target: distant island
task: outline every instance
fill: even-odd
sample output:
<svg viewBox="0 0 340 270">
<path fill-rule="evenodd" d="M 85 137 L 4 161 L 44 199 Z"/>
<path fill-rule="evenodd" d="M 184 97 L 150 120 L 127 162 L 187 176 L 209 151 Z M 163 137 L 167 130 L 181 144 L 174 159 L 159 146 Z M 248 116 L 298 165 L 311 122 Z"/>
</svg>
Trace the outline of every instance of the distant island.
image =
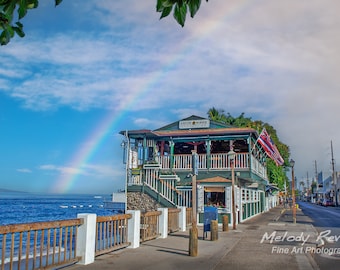
<svg viewBox="0 0 340 270">
<path fill-rule="evenodd" d="M 23 191 L 12 190 L 0 188 L 0 193 L 28 193 Z"/>
</svg>

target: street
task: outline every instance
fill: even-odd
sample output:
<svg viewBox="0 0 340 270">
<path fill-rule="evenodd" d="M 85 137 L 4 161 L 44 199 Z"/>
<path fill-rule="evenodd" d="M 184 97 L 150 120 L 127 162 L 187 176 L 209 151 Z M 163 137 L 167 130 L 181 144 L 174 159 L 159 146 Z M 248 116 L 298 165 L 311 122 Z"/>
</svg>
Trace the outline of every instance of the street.
<svg viewBox="0 0 340 270">
<path fill-rule="evenodd" d="M 320 244 L 325 248 L 340 248 L 340 207 L 327 207 L 321 206 L 307 202 L 303 202 L 299 201 L 298 203 L 300 208 L 306 216 L 307 215 L 312 221 L 312 223 L 318 232 L 321 242 Z M 315 254 L 314 259 L 319 266 L 321 270 L 326 269 L 340 269 L 340 254 L 334 254 L 330 255 L 322 253 L 320 254 Z"/>
</svg>

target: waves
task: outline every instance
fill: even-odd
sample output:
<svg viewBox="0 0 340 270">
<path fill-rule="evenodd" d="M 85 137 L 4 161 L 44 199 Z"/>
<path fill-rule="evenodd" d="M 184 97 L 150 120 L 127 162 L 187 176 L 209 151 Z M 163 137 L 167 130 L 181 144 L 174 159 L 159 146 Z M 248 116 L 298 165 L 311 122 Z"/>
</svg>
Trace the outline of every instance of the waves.
<svg viewBox="0 0 340 270">
<path fill-rule="evenodd" d="M 53 195 L 15 194 L 17 195 L 7 196 L 4 198 L 0 198 L 0 225 L 37 222 L 44 221 L 52 221 L 76 218 L 79 213 L 94 213 L 100 216 L 112 215 L 112 211 L 107 210 L 103 206 L 105 201 L 110 200 L 110 195 L 102 196 L 102 198 L 96 198 L 92 195 Z"/>
</svg>

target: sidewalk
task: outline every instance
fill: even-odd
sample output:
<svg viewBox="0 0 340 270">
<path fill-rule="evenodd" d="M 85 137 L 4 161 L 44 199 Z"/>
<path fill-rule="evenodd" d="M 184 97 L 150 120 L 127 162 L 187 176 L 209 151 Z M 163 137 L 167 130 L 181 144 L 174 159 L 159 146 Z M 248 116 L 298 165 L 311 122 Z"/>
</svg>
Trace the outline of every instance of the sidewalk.
<svg viewBox="0 0 340 270">
<path fill-rule="evenodd" d="M 70 270 L 85 270 L 94 269 L 98 270 L 115 269 L 146 269 L 150 270 L 191 269 L 197 270 L 204 269 L 252 269 L 271 270 L 279 267 L 287 269 L 319 269 L 309 253 L 304 250 L 315 247 L 316 231 L 313 226 L 309 224 L 309 219 L 298 209 L 297 214 L 297 223 L 293 224 L 290 210 L 284 211 L 283 207 L 279 206 L 269 211 L 257 216 L 246 222 L 238 225 L 236 231 L 230 228 L 228 232 L 224 232 L 219 229 L 218 241 L 210 241 L 210 233 L 204 241 L 202 230 L 199 226 L 198 257 L 192 257 L 188 256 L 189 236 L 189 231 L 173 233 L 164 239 L 156 239 L 142 243 L 140 247 L 135 249 L 127 248 L 97 257 L 94 263 L 89 265 L 74 265 L 66 268 Z M 302 246 L 301 235 L 305 241 Z M 275 234 L 276 238 L 269 238 Z"/>
</svg>

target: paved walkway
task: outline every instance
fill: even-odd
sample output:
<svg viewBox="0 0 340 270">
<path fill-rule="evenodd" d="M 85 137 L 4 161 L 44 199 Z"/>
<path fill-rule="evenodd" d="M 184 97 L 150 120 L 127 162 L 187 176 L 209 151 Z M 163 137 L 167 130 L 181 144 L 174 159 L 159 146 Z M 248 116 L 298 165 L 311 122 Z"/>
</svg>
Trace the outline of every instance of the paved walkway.
<svg viewBox="0 0 340 270">
<path fill-rule="evenodd" d="M 294 270 L 295 269 L 319 269 L 312 257 L 311 252 L 306 251 L 315 248 L 317 233 L 311 224 L 309 218 L 303 215 L 302 211 L 297 210 L 297 223 L 293 224 L 290 210 L 285 211 L 283 207 L 279 206 L 273 209 L 237 226 L 236 230 L 229 229 L 228 233 L 220 230 L 217 241 L 210 241 L 210 234 L 204 241 L 202 228 L 199 228 L 198 257 L 189 257 L 188 252 L 189 240 L 188 231 L 174 233 L 163 239 L 156 239 L 142 243 L 140 247 L 135 249 L 127 248 L 97 257 L 94 263 L 89 265 L 75 265 L 67 267 L 68 270 L 83 270 L 94 269 L 98 270 L 115 269 L 146 269 L 151 270 L 184 269 L 188 270 L 213 269 L 251 269 L 272 270 L 278 268 Z"/>
</svg>

